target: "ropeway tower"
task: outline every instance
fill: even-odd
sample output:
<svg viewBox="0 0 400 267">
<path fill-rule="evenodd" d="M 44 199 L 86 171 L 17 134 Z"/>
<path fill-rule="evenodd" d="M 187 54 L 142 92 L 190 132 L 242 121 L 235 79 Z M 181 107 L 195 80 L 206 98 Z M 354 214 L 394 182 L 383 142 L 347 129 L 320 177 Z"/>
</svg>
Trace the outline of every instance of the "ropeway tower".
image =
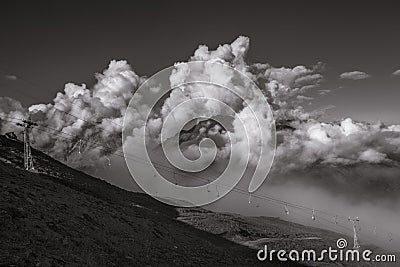
<svg viewBox="0 0 400 267">
<path fill-rule="evenodd" d="M 18 126 L 24 127 L 23 139 L 24 143 L 24 166 L 26 170 L 30 171 L 34 170 L 33 157 L 32 158 L 29 133 L 30 135 L 30 130 L 33 126 L 37 126 L 37 124 L 29 119 L 21 121 L 24 123 L 17 123 Z"/>
</svg>

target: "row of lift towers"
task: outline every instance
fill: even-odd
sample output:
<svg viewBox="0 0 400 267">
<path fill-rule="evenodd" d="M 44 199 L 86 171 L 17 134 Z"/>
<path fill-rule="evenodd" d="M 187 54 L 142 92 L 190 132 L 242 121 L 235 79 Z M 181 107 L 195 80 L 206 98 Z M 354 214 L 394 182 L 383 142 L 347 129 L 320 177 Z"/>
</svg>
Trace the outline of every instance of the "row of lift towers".
<svg viewBox="0 0 400 267">
<path fill-rule="evenodd" d="M 30 129 L 38 125 L 38 124 L 34 122 L 29 119 L 25 120 L 22 120 L 22 123 L 17 123 L 17 125 L 23 127 L 23 131 L 24 153 L 24 165 L 25 169 L 29 171 L 33 171 L 35 170 L 33 162 L 33 158 L 31 150 L 30 141 Z M 349 216 L 349 220 L 352 224 L 353 226 L 353 248 L 355 249 L 359 249 L 360 247 L 357 236 L 356 225 L 359 221 L 358 217 L 353 219 L 352 220 Z M 285 211 L 288 215 L 289 212 L 286 206 L 285 207 Z M 313 217 L 312 215 L 313 220 L 315 220 L 314 211 L 313 212 Z"/>
</svg>

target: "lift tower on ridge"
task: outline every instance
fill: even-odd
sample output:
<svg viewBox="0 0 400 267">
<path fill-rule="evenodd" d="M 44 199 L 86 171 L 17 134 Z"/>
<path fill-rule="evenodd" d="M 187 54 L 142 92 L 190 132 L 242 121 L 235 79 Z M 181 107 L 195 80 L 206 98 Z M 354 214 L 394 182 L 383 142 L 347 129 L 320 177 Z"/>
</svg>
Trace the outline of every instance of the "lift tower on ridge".
<svg viewBox="0 0 400 267">
<path fill-rule="evenodd" d="M 26 170 L 30 171 L 34 170 L 33 159 L 31 152 L 30 140 L 29 136 L 30 130 L 33 126 L 37 126 L 37 124 L 29 119 L 21 121 L 24 123 L 17 123 L 18 126 L 24 127 L 24 133 L 23 137 L 24 143 L 24 166 Z"/>
<path fill-rule="evenodd" d="M 357 217 L 353 219 L 350 217 L 347 219 L 352 223 L 353 229 L 353 248 L 355 249 L 359 249 L 360 247 L 357 236 L 356 224 L 359 223 L 359 218 Z"/>
</svg>

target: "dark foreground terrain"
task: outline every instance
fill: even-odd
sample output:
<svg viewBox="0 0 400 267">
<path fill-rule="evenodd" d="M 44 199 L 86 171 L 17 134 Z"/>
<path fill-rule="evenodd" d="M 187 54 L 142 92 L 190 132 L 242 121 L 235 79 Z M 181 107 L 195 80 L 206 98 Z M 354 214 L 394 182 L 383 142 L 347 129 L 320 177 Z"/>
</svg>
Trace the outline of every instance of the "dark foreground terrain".
<svg viewBox="0 0 400 267">
<path fill-rule="evenodd" d="M 274 249 L 310 249 L 321 250 L 334 245 L 340 235 L 332 232 L 283 221 L 278 218 L 260 217 L 248 217 L 226 213 L 217 213 L 198 208 L 175 208 L 159 202 L 144 194 L 125 191 L 106 182 L 73 169 L 34 149 L 36 172 L 29 172 L 23 169 L 23 144 L 0 135 L 0 266 L 300 266 L 299 264 L 284 262 L 259 262 L 256 257 L 257 250 L 266 244 Z M 304 265 L 319 266 L 375 266 L 367 263 L 337 263 L 326 261 L 316 263 L 304 261 Z"/>
<path fill-rule="evenodd" d="M 212 212 L 201 208 L 177 208 L 181 216 L 177 218 L 197 228 L 220 236 L 239 244 L 247 246 L 254 249 L 262 249 L 266 244 L 270 250 L 273 249 L 277 251 L 282 249 L 288 252 L 291 250 L 301 251 L 311 249 L 320 252 L 328 247 L 337 248 L 336 243 L 339 238 L 347 238 L 350 250 L 352 247 L 352 237 L 313 227 L 298 224 L 271 217 L 250 217 L 237 214 Z M 357 262 L 349 261 L 333 262 L 326 258 L 325 260 L 315 262 L 307 260 L 302 263 L 308 266 L 358 266 L 383 266 L 387 267 L 392 266 L 399 266 L 394 263 L 383 263 L 367 262 L 363 261 Z M 362 244 L 362 248 L 371 250 L 375 253 L 386 254 L 388 253 L 373 245 Z"/>
<path fill-rule="evenodd" d="M 0 266 L 251 266 L 255 265 L 266 266 L 285 266 L 289 264 L 257 262 L 256 251 L 228 240 L 220 236 L 196 228 L 177 219 L 178 213 L 173 207 L 162 204 L 143 194 L 125 191 L 100 180 L 70 168 L 42 153 L 34 150 L 37 174 L 23 170 L 23 144 L 0 135 Z"/>
</svg>

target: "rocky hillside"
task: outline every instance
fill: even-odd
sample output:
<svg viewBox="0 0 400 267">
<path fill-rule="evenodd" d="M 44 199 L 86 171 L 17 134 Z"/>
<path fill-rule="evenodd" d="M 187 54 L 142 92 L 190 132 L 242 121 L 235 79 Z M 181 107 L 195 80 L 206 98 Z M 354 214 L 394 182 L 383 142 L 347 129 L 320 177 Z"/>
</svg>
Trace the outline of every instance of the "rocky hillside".
<svg viewBox="0 0 400 267">
<path fill-rule="evenodd" d="M 207 210 L 199 208 L 184 209 L 177 209 L 180 213 L 179 220 L 183 221 L 199 229 L 218 235 L 236 243 L 255 249 L 262 249 L 266 244 L 269 249 L 290 251 L 295 250 L 300 251 L 308 249 L 312 249 L 319 252 L 330 247 L 336 250 L 336 241 L 340 238 L 346 238 L 351 249 L 352 245 L 352 237 L 321 229 L 298 224 L 271 217 L 249 217 L 236 214 L 211 212 Z M 365 262 L 332 262 L 327 259 L 322 262 L 305 261 L 304 264 L 312 266 L 397 266 L 392 264 L 381 265 Z M 369 249 L 377 253 L 386 253 L 382 250 L 374 246 L 363 244 L 363 249 Z"/>
<path fill-rule="evenodd" d="M 194 227 L 177 219 L 179 214 L 174 208 L 158 202 L 144 194 L 128 192 L 103 181 L 70 168 L 38 151 L 33 150 L 37 172 L 28 172 L 23 169 L 23 143 L 0 136 L 0 266 L 252 266 L 256 265 L 269 266 L 287 266 L 287 264 L 258 262 L 256 258 L 256 251 L 228 240 L 220 236 Z"/>
</svg>

